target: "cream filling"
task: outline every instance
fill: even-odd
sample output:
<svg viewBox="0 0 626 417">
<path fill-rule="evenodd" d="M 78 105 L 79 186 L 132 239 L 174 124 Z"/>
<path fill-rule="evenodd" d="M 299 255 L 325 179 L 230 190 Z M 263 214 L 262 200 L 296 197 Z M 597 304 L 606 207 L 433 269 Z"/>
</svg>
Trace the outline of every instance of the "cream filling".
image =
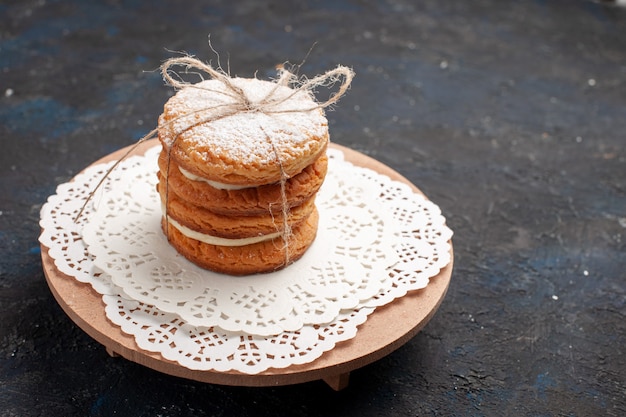
<svg viewBox="0 0 626 417">
<path fill-rule="evenodd" d="M 205 178 L 198 176 L 188 171 L 181 167 L 178 167 L 181 173 L 187 178 L 193 181 L 201 181 L 207 183 L 213 187 L 218 189 L 229 190 L 238 190 L 247 188 L 251 188 L 247 186 L 242 186 L 222 183 L 214 181 L 209 180 Z"/>
<path fill-rule="evenodd" d="M 233 239 L 217 237 L 195 231 L 182 225 L 168 216 L 169 223 L 185 236 L 205 243 L 213 245 L 235 247 L 248 245 L 265 241 L 281 236 L 282 232 L 277 232 L 269 234 L 246 238 Z"/>
</svg>

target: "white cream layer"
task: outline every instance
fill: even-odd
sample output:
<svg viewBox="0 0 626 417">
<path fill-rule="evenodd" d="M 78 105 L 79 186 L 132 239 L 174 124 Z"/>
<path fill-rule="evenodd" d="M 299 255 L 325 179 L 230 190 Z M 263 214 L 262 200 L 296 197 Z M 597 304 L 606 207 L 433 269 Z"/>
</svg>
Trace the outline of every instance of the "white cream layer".
<svg viewBox="0 0 626 417">
<path fill-rule="evenodd" d="M 246 186 L 242 186 L 227 184 L 209 180 L 205 178 L 196 175 L 188 171 L 181 167 L 178 167 L 181 173 L 187 178 L 193 181 L 201 181 L 207 183 L 213 187 L 218 189 L 231 190 L 238 190 L 243 189 L 251 187 Z"/>
<path fill-rule="evenodd" d="M 235 247 L 248 245 L 265 241 L 281 236 L 281 232 L 277 232 L 269 234 L 246 238 L 232 239 L 217 237 L 195 231 L 182 225 L 168 216 L 170 224 L 187 237 L 193 239 L 209 244 L 213 245 Z"/>
</svg>

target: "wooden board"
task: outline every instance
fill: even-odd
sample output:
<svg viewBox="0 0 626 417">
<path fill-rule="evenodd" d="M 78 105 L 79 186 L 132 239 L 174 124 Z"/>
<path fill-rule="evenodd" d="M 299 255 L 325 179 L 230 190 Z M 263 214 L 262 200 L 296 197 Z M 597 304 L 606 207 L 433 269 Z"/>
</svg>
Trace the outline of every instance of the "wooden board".
<svg viewBox="0 0 626 417">
<path fill-rule="evenodd" d="M 42 260 L 44 272 L 51 291 L 59 304 L 72 320 L 89 335 L 104 346 L 111 356 L 119 356 L 164 373 L 203 382 L 239 386 L 266 386 L 287 385 L 322 379 L 337 391 L 347 386 L 350 372 L 375 361 L 394 351 L 416 335 L 430 320 L 443 300 L 450 282 L 453 265 L 452 261 L 433 278 L 425 289 L 411 292 L 407 295 L 375 310 L 359 328 L 356 336 L 351 340 L 339 343 L 336 347 L 311 363 L 291 366 L 283 369 L 270 369 L 255 375 L 244 374 L 236 371 L 221 372 L 192 370 L 165 359 L 159 354 L 140 349 L 136 344 L 133 336 L 123 333 L 121 328 L 106 319 L 105 306 L 100 295 L 88 284 L 84 284 L 58 271 L 48 253 L 48 248 L 42 245 Z M 346 159 L 356 165 L 366 167 L 409 185 L 417 192 L 421 192 L 405 178 L 387 166 L 365 155 L 332 143 L 331 147 L 343 150 Z M 121 158 L 131 148 L 124 148 L 94 163 L 101 163 Z M 148 148 L 156 145 L 155 141 L 147 141 L 132 151 L 137 154 L 143 154 Z"/>
</svg>

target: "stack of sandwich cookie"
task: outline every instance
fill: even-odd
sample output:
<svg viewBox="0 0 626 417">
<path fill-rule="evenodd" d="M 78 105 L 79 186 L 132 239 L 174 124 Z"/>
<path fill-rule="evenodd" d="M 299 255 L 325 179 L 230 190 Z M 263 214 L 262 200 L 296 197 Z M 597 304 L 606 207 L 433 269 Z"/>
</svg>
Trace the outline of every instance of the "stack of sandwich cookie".
<svg viewBox="0 0 626 417">
<path fill-rule="evenodd" d="M 274 271 L 300 258 L 315 239 L 318 225 L 318 215 L 314 199 L 326 175 L 327 165 L 328 124 L 323 112 L 306 90 L 297 90 L 271 82 L 255 79 L 229 78 L 229 86 L 220 80 L 207 80 L 183 88 L 165 104 L 159 123 L 158 135 L 163 147 L 159 158 L 158 187 L 163 207 L 162 227 L 173 247 L 185 257 L 203 268 L 234 275 L 240 275 Z"/>
</svg>

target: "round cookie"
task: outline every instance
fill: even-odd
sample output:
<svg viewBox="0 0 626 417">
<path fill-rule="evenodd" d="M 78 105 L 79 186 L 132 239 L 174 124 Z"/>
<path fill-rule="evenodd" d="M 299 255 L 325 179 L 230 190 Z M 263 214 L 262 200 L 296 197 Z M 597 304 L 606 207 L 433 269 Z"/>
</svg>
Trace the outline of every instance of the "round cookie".
<svg viewBox="0 0 626 417">
<path fill-rule="evenodd" d="M 183 226 L 197 232 L 220 238 L 231 239 L 239 239 L 260 236 L 280 232 L 284 229 L 284 220 L 282 210 L 279 203 L 275 214 L 269 215 L 267 211 L 262 215 L 234 216 L 221 215 L 203 207 L 192 204 L 180 197 L 170 188 L 167 193 L 167 215 Z M 303 203 L 288 210 L 287 225 L 292 228 L 305 220 L 311 214 L 314 209 L 315 195 Z M 157 187 L 160 194 L 163 208 L 166 204 L 165 183 L 162 177 Z"/>
<path fill-rule="evenodd" d="M 183 88 L 165 104 L 163 113 L 159 119 L 159 137 L 165 149 L 170 149 L 169 155 L 179 166 L 193 174 L 209 180 L 231 185 L 254 186 L 275 183 L 295 175 L 318 159 L 325 151 L 328 141 L 328 123 L 323 111 L 307 91 L 298 91 L 272 82 L 255 79 L 231 78 L 234 91 L 218 80 L 208 80 Z"/>
<path fill-rule="evenodd" d="M 293 229 L 287 246 L 282 237 L 266 241 L 243 246 L 221 246 L 209 244 L 187 237 L 163 218 L 162 227 L 171 245 L 183 256 L 200 267 L 231 275 L 242 275 L 271 272 L 286 266 L 286 260 L 292 263 L 302 256 L 315 239 L 319 220 L 317 210 L 314 210 L 308 218 L 298 226 Z M 285 257 L 285 248 L 289 249 L 289 257 Z"/>
<path fill-rule="evenodd" d="M 191 203 L 205 208 L 222 215 L 256 215 L 267 214 L 270 210 L 274 214 L 282 212 L 283 202 L 280 183 L 269 184 L 256 187 L 248 187 L 241 189 L 219 189 L 202 180 L 192 180 L 183 175 L 175 161 L 170 159 L 169 165 L 165 148 L 161 153 L 158 160 L 160 169 L 159 176 L 160 181 L 167 177 L 168 193 L 173 191 L 183 199 Z M 289 208 L 302 204 L 316 194 L 323 182 L 327 171 L 328 159 L 325 153 L 313 163 L 296 175 L 288 179 L 285 183 L 285 204 Z M 165 174 L 169 171 L 169 177 Z"/>
</svg>

